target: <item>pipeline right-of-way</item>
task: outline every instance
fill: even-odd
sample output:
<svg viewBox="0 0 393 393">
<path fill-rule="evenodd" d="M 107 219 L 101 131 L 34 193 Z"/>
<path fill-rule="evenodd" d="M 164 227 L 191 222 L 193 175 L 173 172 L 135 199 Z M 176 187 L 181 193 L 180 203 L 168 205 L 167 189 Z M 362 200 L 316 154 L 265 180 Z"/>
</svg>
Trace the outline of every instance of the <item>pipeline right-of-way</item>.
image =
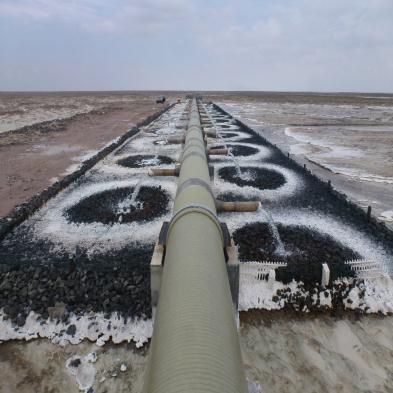
<svg viewBox="0 0 393 393">
<path fill-rule="evenodd" d="M 167 229 L 165 257 L 153 334 L 144 384 L 144 393 L 186 393 L 190 392 L 247 393 L 247 387 L 224 253 L 224 237 L 216 211 L 216 202 L 211 190 L 207 151 L 201 126 L 197 104 L 195 99 L 191 103 L 190 115 L 181 162 L 177 191 L 172 218 Z"/>
</svg>

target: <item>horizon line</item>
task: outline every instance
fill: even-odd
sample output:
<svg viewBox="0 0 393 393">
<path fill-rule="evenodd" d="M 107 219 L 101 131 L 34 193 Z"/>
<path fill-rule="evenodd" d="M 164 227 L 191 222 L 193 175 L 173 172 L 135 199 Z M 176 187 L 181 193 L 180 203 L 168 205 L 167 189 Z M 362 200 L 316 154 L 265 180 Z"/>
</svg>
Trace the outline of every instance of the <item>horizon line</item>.
<svg viewBox="0 0 393 393">
<path fill-rule="evenodd" d="M 100 90 L 95 90 L 0 90 L 0 94 L 19 93 L 21 94 L 26 93 L 88 93 L 106 93 L 110 92 L 114 93 L 139 92 L 162 92 L 185 93 L 263 93 L 286 94 L 343 94 L 357 94 L 388 95 L 393 97 L 393 92 L 373 91 L 326 91 L 322 90 L 318 91 L 310 90 L 213 90 L 199 89 L 201 90 L 193 89 L 126 89 L 104 90 Z"/>
</svg>

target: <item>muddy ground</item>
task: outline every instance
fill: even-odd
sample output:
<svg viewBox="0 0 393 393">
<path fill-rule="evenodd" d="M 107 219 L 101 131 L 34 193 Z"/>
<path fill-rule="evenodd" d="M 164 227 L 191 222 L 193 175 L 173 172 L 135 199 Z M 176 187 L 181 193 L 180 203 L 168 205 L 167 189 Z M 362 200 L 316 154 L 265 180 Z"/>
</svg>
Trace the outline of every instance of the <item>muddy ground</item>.
<svg viewBox="0 0 393 393">
<path fill-rule="evenodd" d="M 343 392 L 347 393 L 368 392 L 391 392 L 393 388 L 393 318 L 368 317 L 357 320 L 351 317 L 336 319 L 326 316 L 297 317 L 278 312 L 257 312 L 242 313 L 240 334 L 243 356 L 248 378 L 260 384 L 264 393 L 289 392 Z M 32 392 L 63 393 L 75 393 L 79 391 L 77 382 L 66 366 L 66 360 L 75 355 L 85 356 L 92 352 L 97 353 L 97 360 L 93 365 L 96 371 L 93 388 L 96 393 L 132 392 L 136 393 L 141 392 L 148 348 L 141 350 L 130 344 L 110 345 L 99 347 L 86 341 L 77 346 L 69 345 L 62 347 L 52 344 L 46 340 L 36 340 L 28 342 L 10 342 L 1 344 L 0 363 L 1 393 L 28 393 Z M 125 371 L 120 370 L 122 363 L 127 367 Z"/>
<path fill-rule="evenodd" d="M 79 163 L 114 139 L 121 135 L 148 116 L 162 108 L 161 104 L 154 104 L 155 93 L 137 94 L 93 94 L 80 97 L 76 95 L 53 93 L 45 95 L 10 94 L 2 93 L 0 97 L 0 124 L 4 130 L 0 134 L 0 217 L 4 217 L 15 206 L 25 201 L 74 169 Z M 18 118 L 11 122 L 10 117 L 15 116 L 16 108 L 24 107 L 17 114 Z M 7 132 L 15 123 L 24 128 Z M 53 116 L 65 116 L 64 120 L 53 120 Z M 83 109 L 86 113 L 77 111 L 78 105 Z M 49 107 L 56 107 L 56 112 L 52 113 Z M 45 110 L 51 114 L 45 116 Z M 48 104 L 40 104 L 41 100 Z M 88 98 L 89 105 L 85 104 Z M 34 123 L 37 119 L 41 122 Z"/>
</svg>

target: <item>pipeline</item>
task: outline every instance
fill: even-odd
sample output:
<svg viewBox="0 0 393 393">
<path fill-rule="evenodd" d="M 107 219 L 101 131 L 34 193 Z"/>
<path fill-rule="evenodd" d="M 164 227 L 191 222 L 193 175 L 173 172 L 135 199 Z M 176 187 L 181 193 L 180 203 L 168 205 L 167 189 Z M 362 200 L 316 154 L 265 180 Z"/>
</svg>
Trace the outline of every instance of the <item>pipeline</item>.
<svg viewBox="0 0 393 393">
<path fill-rule="evenodd" d="M 189 392 L 246 393 L 247 387 L 241 353 L 224 254 L 224 236 L 216 212 L 215 200 L 210 187 L 210 179 L 205 142 L 202 132 L 197 104 L 195 98 L 192 103 L 179 176 L 177 194 L 175 199 L 173 215 L 167 230 L 165 257 L 153 334 L 143 388 L 145 393 L 185 393 Z"/>
</svg>

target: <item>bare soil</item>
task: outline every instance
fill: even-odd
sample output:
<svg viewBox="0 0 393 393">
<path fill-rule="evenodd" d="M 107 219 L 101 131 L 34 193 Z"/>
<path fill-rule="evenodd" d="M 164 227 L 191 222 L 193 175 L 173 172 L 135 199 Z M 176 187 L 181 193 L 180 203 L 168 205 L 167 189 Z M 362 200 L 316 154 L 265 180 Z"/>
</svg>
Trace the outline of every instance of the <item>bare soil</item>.
<svg viewBox="0 0 393 393">
<path fill-rule="evenodd" d="M 261 384 L 262 391 L 267 393 L 286 392 L 322 392 L 326 393 L 335 392 L 391 392 L 393 387 L 392 347 L 393 317 L 368 316 L 361 318 L 347 313 L 344 318 L 332 318 L 328 315 L 323 316 L 291 314 L 286 311 L 265 312 L 261 311 L 250 311 L 241 315 L 240 339 L 247 378 Z M 95 393 L 130 392 L 140 392 L 142 388 L 148 348 L 136 349 L 134 345 L 125 343 L 117 345 L 107 344 L 102 348 L 86 341 L 77 346 L 69 345 L 61 347 L 43 339 L 26 342 L 10 342 L 1 344 L 0 355 L 0 393 L 20 392 L 75 393 L 79 391 L 77 381 L 66 368 L 66 361 L 73 355 L 85 356 L 94 351 L 97 355 L 97 361 L 94 365 L 96 372 L 93 387 Z M 121 364 L 126 365 L 126 371 L 121 371 Z"/>
<path fill-rule="evenodd" d="M 22 203 L 47 187 L 55 180 L 65 175 L 88 154 L 99 149 L 131 128 L 138 122 L 160 109 L 162 106 L 155 104 L 153 100 L 142 99 L 122 104 L 109 105 L 100 110 L 94 110 L 90 113 L 77 115 L 70 119 L 62 121 L 62 127 L 54 127 L 55 131 L 49 131 L 46 125 L 43 130 L 39 123 L 35 126 L 30 126 L 30 130 L 26 132 L 10 132 L 0 134 L 0 162 L 2 168 L 0 172 L 0 217 L 7 215 L 10 210 L 17 205 Z"/>
<path fill-rule="evenodd" d="M 146 349 L 136 349 L 134 345 L 125 343 L 118 345 L 107 345 L 100 347 L 86 341 L 77 346 L 69 345 L 62 347 L 53 344 L 46 340 L 34 340 L 29 342 L 16 342 L 2 343 L 0 353 L 0 377 L 2 381 L 0 385 L 0 393 L 30 393 L 34 392 L 51 393 L 75 393 L 80 392 L 76 378 L 69 371 L 66 366 L 66 360 L 75 355 L 85 356 L 94 351 L 97 355 L 97 362 L 93 364 L 96 371 L 94 387 L 93 391 L 97 393 L 128 392 L 141 392 L 143 381 L 143 376 L 146 360 Z M 126 370 L 121 372 L 121 365 L 126 365 Z"/>
</svg>

